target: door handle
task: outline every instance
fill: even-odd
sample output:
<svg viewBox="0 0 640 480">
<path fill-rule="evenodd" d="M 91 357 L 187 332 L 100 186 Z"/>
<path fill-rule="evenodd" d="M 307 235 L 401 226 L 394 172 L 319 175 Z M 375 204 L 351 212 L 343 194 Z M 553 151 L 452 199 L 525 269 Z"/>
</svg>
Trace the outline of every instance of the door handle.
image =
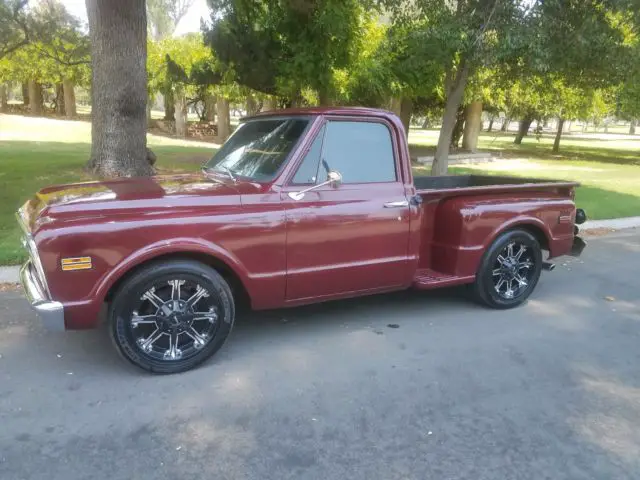
<svg viewBox="0 0 640 480">
<path fill-rule="evenodd" d="M 409 202 L 405 200 L 403 201 L 389 202 L 384 204 L 385 209 L 386 208 L 400 208 L 407 207 L 409 206 Z"/>
</svg>

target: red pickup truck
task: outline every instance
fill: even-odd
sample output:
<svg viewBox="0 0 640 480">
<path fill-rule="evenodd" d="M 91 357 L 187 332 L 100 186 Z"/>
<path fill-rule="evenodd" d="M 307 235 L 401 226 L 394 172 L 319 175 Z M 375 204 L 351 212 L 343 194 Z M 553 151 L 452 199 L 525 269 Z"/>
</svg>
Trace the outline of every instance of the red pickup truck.
<svg viewBox="0 0 640 480">
<path fill-rule="evenodd" d="M 50 187 L 40 191 L 17 212 L 30 258 L 20 273 L 26 295 L 47 326 L 55 330 L 96 328 L 105 305 L 109 329 L 119 352 L 135 365 L 152 372 L 171 373 L 190 369 L 217 352 L 233 328 L 236 306 L 242 301 L 254 309 L 271 309 L 410 288 L 422 290 L 468 283 L 477 300 L 495 309 L 519 306 L 534 290 L 542 270 L 554 266 L 542 258 L 544 249 L 550 258 L 568 254 L 579 255 L 586 244 L 576 234 L 586 215 L 574 205 L 575 182 L 473 176 L 413 177 L 404 128 L 396 116 L 381 110 L 353 108 L 312 109 L 273 111 L 245 119 L 199 174 L 122 179 Z"/>
</svg>

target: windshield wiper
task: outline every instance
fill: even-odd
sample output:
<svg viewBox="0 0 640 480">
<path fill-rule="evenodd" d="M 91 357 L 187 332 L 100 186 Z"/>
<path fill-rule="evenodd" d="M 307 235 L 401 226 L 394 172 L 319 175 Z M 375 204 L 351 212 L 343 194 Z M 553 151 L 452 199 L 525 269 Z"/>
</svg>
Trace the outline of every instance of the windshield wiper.
<svg viewBox="0 0 640 480">
<path fill-rule="evenodd" d="M 225 166 L 223 166 L 224 171 L 234 183 L 237 183 L 237 180 L 235 176 L 229 168 Z M 207 173 L 211 172 L 224 173 L 215 168 L 211 168 L 209 167 L 203 166 L 201 170 L 206 174 Z"/>
<path fill-rule="evenodd" d="M 236 179 L 231 170 L 227 166 L 223 166 L 223 167 L 226 171 L 231 179 L 232 179 L 234 183 L 236 183 Z"/>
</svg>

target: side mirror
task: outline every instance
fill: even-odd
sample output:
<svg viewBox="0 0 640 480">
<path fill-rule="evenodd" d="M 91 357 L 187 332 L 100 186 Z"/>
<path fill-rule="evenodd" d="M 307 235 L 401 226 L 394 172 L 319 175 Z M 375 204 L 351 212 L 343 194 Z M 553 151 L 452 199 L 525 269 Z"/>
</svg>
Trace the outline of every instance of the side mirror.
<svg viewBox="0 0 640 480">
<path fill-rule="evenodd" d="M 331 186 L 335 188 L 339 187 L 342 183 L 342 176 L 340 172 L 336 171 L 329 171 L 327 175 L 327 183 L 331 185 Z"/>
<path fill-rule="evenodd" d="M 327 175 L 327 179 L 326 181 L 297 192 L 289 192 L 288 195 L 291 199 L 298 201 L 304 198 L 305 193 L 314 190 L 323 186 L 329 185 L 335 188 L 339 187 L 342 183 L 342 175 L 337 171 L 329 171 Z"/>
</svg>

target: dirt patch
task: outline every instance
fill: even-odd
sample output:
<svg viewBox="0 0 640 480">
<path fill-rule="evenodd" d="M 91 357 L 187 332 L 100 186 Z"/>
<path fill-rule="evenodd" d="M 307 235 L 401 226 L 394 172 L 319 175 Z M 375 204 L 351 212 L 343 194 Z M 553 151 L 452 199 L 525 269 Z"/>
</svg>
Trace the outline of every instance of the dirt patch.
<svg viewBox="0 0 640 480">
<path fill-rule="evenodd" d="M 586 236 L 590 236 L 595 237 L 604 236 L 617 230 L 610 228 L 591 228 L 593 229 L 582 230 L 581 233 L 582 233 Z"/>
<path fill-rule="evenodd" d="M 0 292 L 17 292 L 21 290 L 20 284 L 16 283 L 0 283 Z"/>
</svg>

